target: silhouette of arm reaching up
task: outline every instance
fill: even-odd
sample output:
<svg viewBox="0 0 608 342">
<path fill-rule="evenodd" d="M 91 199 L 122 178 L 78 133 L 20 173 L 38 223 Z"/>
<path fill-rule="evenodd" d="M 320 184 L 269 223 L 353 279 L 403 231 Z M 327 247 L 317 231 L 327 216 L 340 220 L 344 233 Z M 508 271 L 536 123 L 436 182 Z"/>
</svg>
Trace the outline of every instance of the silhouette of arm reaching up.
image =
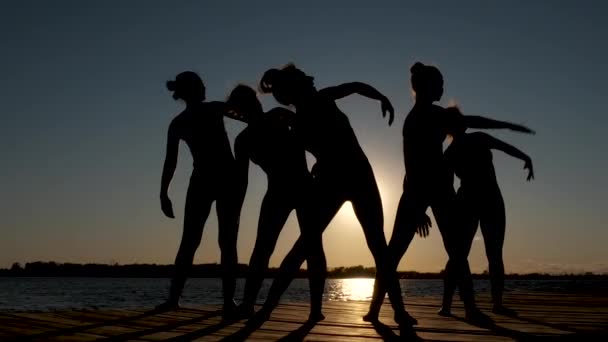
<svg viewBox="0 0 608 342">
<path fill-rule="evenodd" d="M 347 83 L 336 86 L 325 88 L 319 91 L 323 95 L 332 99 L 337 100 L 356 93 L 365 97 L 381 101 L 381 108 L 383 117 L 386 117 L 386 113 L 389 112 L 389 126 L 391 125 L 394 119 L 394 109 L 389 99 L 373 87 L 367 84 L 360 82 L 350 82 L 352 83 Z"/>
<path fill-rule="evenodd" d="M 161 208 L 165 215 L 170 218 L 175 218 L 171 201 L 168 195 L 168 189 L 176 168 L 178 155 L 179 139 L 175 120 L 169 125 L 167 141 L 166 152 L 161 181 L 161 190 L 160 192 Z"/>
<path fill-rule="evenodd" d="M 500 150 L 507 154 L 511 156 L 519 159 L 525 162 L 524 169 L 527 169 L 528 171 L 527 181 L 534 179 L 534 174 L 532 162 L 530 157 L 526 154 L 517 148 L 498 139 L 488 134 L 480 132 L 473 133 L 482 137 L 489 148 L 492 149 Z"/>
<path fill-rule="evenodd" d="M 239 214 L 242 207 L 246 193 L 248 185 L 249 156 L 249 155 L 247 131 L 244 131 L 237 136 L 234 146 L 236 166 L 236 179 L 234 180 L 236 183 L 236 190 L 235 199 L 239 209 Z"/>
</svg>

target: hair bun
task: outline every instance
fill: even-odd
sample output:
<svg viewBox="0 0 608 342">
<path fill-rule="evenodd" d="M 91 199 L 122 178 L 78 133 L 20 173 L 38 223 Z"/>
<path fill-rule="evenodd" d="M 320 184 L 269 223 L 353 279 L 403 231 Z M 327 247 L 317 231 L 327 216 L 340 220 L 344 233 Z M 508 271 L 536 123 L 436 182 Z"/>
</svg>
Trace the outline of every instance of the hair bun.
<svg viewBox="0 0 608 342">
<path fill-rule="evenodd" d="M 266 71 L 260 81 L 259 86 L 260 91 L 264 93 L 268 93 L 272 91 L 273 84 L 274 84 L 279 76 L 280 72 L 280 70 L 276 69 L 273 68 Z"/>
<path fill-rule="evenodd" d="M 166 86 L 169 91 L 176 91 L 177 86 L 176 85 L 176 81 L 172 80 L 166 82 Z"/>
<path fill-rule="evenodd" d="M 426 67 L 423 63 L 419 62 L 417 62 L 410 68 L 410 72 L 413 74 L 419 73 L 423 72 L 425 67 Z"/>
</svg>

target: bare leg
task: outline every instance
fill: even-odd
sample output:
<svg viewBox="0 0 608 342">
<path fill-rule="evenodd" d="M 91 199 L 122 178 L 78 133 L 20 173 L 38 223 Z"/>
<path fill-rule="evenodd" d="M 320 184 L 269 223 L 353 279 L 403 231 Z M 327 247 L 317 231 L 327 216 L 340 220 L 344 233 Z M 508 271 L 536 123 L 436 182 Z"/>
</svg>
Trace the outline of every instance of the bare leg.
<svg viewBox="0 0 608 342">
<path fill-rule="evenodd" d="M 245 287 L 243 303 L 241 305 L 241 309 L 246 313 L 252 313 L 255 302 L 263 281 L 265 273 L 268 267 L 269 260 L 275 248 L 280 233 L 290 213 L 294 209 L 288 194 L 283 194 L 278 191 L 269 190 L 265 196 L 262 203 L 255 246 L 250 261 L 249 270 Z"/>
<path fill-rule="evenodd" d="M 395 317 L 395 321 L 401 324 L 411 325 L 416 323 L 414 319 L 405 311 L 401 294 L 401 290 L 398 279 L 396 274 L 389 265 L 389 255 L 383 228 L 384 224 L 381 198 L 379 192 L 373 173 L 370 166 L 369 172 L 364 175 L 368 177 L 355 180 L 358 188 L 351 200 L 355 214 L 362 226 L 366 239 L 367 244 L 374 258 L 376 266 L 376 278 L 381 280 L 388 291 Z"/>
<path fill-rule="evenodd" d="M 452 243 L 458 243 L 461 247 L 464 254 L 468 256 L 469 254 L 479 221 L 474 205 L 468 197 L 464 193 L 461 188 L 458 192 L 455 204 L 457 209 L 455 213 L 458 217 L 459 222 L 461 222 L 461 231 L 446 232 L 454 235 L 451 239 L 456 239 L 460 241 L 452 241 Z M 453 296 L 457 285 L 456 279 L 459 275 L 453 273 L 458 266 L 453 264 L 450 259 L 446 265 L 446 277 L 444 277 L 444 289 L 442 307 L 438 314 L 445 316 L 450 316 Z M 447 236 L 443 239 L 449 239 Z"/>
<path fill-rule="evenodd" d="M 504 265 L 502 252 L 504 243 L 506 220 L 504 202 L 502 196 L 498 190 L 493 199 L 488 199 L 484 214 L 482 217 L 480 226 L 483 235 L 487 258 L 488 258 L 492 298 L 494 306 L 493 311 L 496 313 L 511 315 L 515 314 L 515 312 L 504 307 L 502 301 L 504 286 Z"/>
<path fill-rule="evenodd" d="M 234 296 L 236 285 L 236 275 L 238 263 L 237 244 L 239 221 L 239 206 L 233 195 L 232 189 L 227 188 L 218 199 L 216 205 L 218 220 L 218 241 L 221 253 L 222 282 L 222 286 L 224 301 L 224 311 L 223 315 L 225 319 L 235 314 L 236 306 L 234 302 Z"/>
<path fill-rule="evenodd" d="M 321 182 L 317 177 L 306 195 L 303 205 L 296 209 L 301 230 L 300 236 L 281 264 L 278 276 L 274 280 L 269 291 L 268 297 L 264 306 L 264 310 L 269 313 L 279 302 L 280 298 L 291 282 L 304 261 L 308 259 L 308 267 L 311 296 L 311 319 L 322 319 L 321 309 L 326 273 L 326 261 L 322 243 L 322 233 L 344 202 L 340 194 L 332 190 L 331 183 Z"/>
<path fill-rule="evenodd" d="M 467 319 L 479 323 L 483 324 L 491 322 L 490 318 L 479 310 L 476 305 L 472 278 L 468 262 L 468 252 L 470 248 L 470 232 L 466 232 L 466 227 L 461 220 L 460 216 L 456 214 L 456 206 L 455 195 L 451 186 L 445 186 L 438 189 L 437 195 L 433 199 L 432 209 L 437 222 L 438 227 L 442 234 L 444 245 L 448 254 L 449 260 L 446 266 L 446 286 L 452 286 L 449 281 L 454 281 L 459 288 L 459 293 L 464 305 Z"/>
<path fill-rule="evenodd" d="M 424 199 L 411 192 L 406 181 L 404 185 L 404 192 L 401 197 L 399 204 L 392 234 L 388 247 L 388 253 L 387 266 L 385 270 L 387 278 L 398 279 L 396 272 L 399 262 L 405 253 L 415 234 L 415 224 L 414 219 L 426 210 L 427 205 L 424 203 Z M 378 320 L 379 311 L 387 291 L 387 284 L 385 284 L 384 279 L 377 274 L 374 286 L 374 292 L 369 311 L 364 320 L 373 322 Z"/>
<path fill-rule="evenodd" d="M 175 260 L 174 273 L 171 283 L 168 300 L 157 308 L 162 309 L 169 309 L 177 306 L 186 281 L 187 274 L 192 265 L 195 253 L 200 244 L 205 223 L 209 215 L 211 206 L 213 200 L 208 196 L 204 196 L 198 176 L 194 175 L 191 178 L 187 193 L 184 217 L 184 229 L 179 249 Z"/>
</svg>

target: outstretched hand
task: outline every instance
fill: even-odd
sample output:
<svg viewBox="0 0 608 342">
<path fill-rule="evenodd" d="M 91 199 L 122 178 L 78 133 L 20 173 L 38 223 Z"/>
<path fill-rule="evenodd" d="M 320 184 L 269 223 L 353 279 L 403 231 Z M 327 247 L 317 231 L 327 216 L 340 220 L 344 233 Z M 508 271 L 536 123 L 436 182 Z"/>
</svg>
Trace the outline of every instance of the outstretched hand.
<svg viewBox="0 0 608 342">
<path fill-rule="evenodd" d="M 524 168 L 528 170 L 527 181 L 529 181 L 534 179 L 534 174 L 532 162 L 529 158 L 525 163 Z"/>
<path fill-rule="evenodd" d="M 533 130 L 529 128 L 522 125 L 514 124 L 513 124 L 511 128 L 511 130 L 518 132 L 530 134 L 534 135 L 536 132 Z"/>
<path fill-rule="evenodd" d="M 381 101 L 381 108 L 383 117 L 385 118 L 388 111 L 389 115 L 389 123 L 388 121 L 389 126 L 393 124 L 394 118 L 394 109 L 388 98 L 384 97 Z"/>
<path fill-rule="evenodd" d="M 172 218 L 175 218 L 172 206 L 172 203 L 169 197 L 165 194 L 166 195 L 161 195 L 161 208 L 166 217 Z"/>
<path fill-rule="evenodd" d="M 432 223 L 429 216 L 425 214 L 423 214 L 419 219 L 419 220 L 416 225 L 416 232 L 420 237 L 425 238 L 429 235 L 429 230 L 432 226 Z"/>
</svg>

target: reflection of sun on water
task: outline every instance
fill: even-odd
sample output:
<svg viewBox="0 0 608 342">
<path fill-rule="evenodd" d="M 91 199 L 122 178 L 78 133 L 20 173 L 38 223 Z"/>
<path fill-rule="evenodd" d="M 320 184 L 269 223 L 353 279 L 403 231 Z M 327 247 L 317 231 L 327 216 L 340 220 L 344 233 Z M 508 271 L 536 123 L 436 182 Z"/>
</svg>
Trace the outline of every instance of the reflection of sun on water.
<svg viewBox="0 0 608 342">
<path fill-rule="evenodd" d="M 337 279 L 328 286 L 326 295 L 330 301 L 367 301 L 371 300 L 373 294 L 374 278 L 351 278 L 349 279 Z"/>
</svg>

